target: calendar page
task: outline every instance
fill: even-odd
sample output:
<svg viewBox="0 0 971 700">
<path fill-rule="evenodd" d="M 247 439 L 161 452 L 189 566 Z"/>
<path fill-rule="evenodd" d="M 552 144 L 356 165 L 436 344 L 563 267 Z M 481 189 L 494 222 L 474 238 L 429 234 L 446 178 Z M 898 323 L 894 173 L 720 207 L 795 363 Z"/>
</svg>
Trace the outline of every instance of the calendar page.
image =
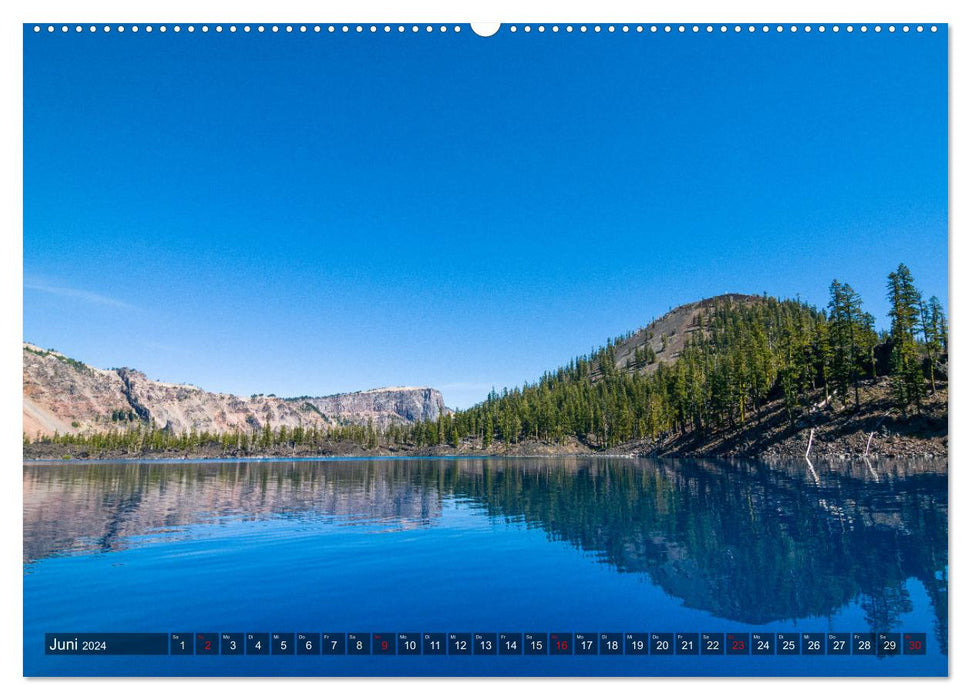
<svg viewBox="0 0 971 700">
<path fill-rule="evenodd" d="M 25 23 L 23 39 L 23 670 L 24 676 L 460 676 L 948 676 L 948 25 L 944 23 L 425 23 L 166 22 Z"/>
</svg>

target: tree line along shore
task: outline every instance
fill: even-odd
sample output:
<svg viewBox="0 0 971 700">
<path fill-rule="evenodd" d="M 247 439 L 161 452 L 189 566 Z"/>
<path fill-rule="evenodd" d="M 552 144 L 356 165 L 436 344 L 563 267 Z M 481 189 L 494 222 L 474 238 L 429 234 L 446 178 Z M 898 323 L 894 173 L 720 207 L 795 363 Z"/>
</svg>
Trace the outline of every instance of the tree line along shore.
<svg viewBox="0 0 971 700">
<path fill-rule="evenodd" d="M 372 424 L 321 427 L 273 427 L 218 433 L 191 430 L 175 433 L 146 422 L 127 421 L 125 427 L 105 431 L 24 438 L 24 457 L 41 459 L 158 456 L 224 457 L 395 454 L 589 454 L 801 456 L 813 434 L 815 454 L 832 456 L 873 455 L 947 456 L 947 317 L 937 297 L 924 298 L 903 263 L 887 276 L 888 330 L 879 331 L 858 294 L 846 282 L 832 281 L 827 308 L 821 310 L 799 300 L 731 295 L 700 302 L 683 330 L 656 336 L 657 324 L 607 341 L 605 345 L 521 387 L 490 392 L 484 401 L 467 409 L 440 415 L 437 420 L 392 425 L 380 431 Z M 670 360 L 666 348 L 677 341 L 679 350 Z"/>
</svg>

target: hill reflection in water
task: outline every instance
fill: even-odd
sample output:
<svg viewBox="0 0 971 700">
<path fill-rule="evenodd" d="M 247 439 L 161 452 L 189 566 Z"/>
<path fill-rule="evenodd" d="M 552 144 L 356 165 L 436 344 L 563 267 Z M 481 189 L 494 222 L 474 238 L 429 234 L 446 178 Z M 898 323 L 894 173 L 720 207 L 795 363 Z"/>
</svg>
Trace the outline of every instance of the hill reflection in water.
<svg viewBox="0 0 971 700">
<path fill-rule="evenodd" d="M 551 540 L 566 541 L 622 573 L 640 573 L 687 606 L 750 625 L 830 615 L 850 601 L 859 601 L 873 630 L 890 630 L 912 604 L 904 583 L 913 578 L 921 582 L 933 606 L 938 642 L 946 651 L 947 591 L 947 465 L 935 462 L 805 464 L 795 463 L 767 464 L 710 460 L 641 460 L 570 457 L 542 459 L 438 459 L 192 463 L 106 463 L 24 466 L 24 566 L 51 557 L 146 546 L 157 539 L 194 537 L 200 525 L 284 518 L 381 530 L 435 527 L 446 499 L 454 499 L 480 514 L 543 529 Z"/>
</svg>

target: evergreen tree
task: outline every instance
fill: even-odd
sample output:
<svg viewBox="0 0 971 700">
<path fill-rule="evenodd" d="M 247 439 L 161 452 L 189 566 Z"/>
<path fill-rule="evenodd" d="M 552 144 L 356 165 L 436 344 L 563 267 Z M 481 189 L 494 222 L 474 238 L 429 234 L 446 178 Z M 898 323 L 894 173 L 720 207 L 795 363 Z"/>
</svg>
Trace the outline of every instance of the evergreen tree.
<svg viewBox="0 0 971 700">
<path fill-rule="evenodd" d="M 928 377 L 931 383 L 931 392 L 936 394 L 936 372 L 940 357 L 946 353 L 947 343 L 947 324 L 942 305 L 936 296 L 932 296 L 926 304 L 921 304 L 921 322 L 924 348 L 927 359 L 928 371 Z"/>
<path fill-rule="evenodd" d="M 847 399 L 850 386 L 854 388 L 856 410 L 860 408 L 859 382 L 866 370 L 865 363 L 869 355 L 866 351 L 867 338 L 872 332 L 872 317 L 863 312 L 861 297 L 847 284 L 841 284 L 835 279 L 830 286 L 829 319 L 829 351 L 830 375 L 839 396 L 844 403 Z"/>
<path fill-rule="evenodd" d="M 899 407 L 905 416 L 909 405 L 914 404 L 919 414 L 923 387 L 918 348 L 915 334 L 919 322 L 921 301 L 912 276 L 908 268 L 902 263 L 888 277 L 888 299 L 891 305 L 889 315 L 891 323 L 890 332 L 890 350 L 891 374 L 895 396 Z"/>
</svg>

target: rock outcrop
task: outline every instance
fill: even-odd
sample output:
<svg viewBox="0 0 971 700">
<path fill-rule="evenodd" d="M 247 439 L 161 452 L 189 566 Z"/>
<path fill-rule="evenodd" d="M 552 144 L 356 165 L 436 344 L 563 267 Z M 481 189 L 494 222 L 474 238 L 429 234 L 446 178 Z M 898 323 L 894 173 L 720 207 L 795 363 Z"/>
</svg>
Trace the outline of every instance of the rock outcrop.
<svg viewBox="0 0 971 700">
<path fill-rule="evenodd" d="M 287 427 L 322 428 L 371 422 L 377 428 L 436 419 L 447 411 L 440 392 L 430 387 L 393 387 L 329 396 L 290 399 L 259 395 L 247 398 L 234 395 L 208 392 L 197 387 L 150 380 L 144 373 L 128 368 L 109 370 L 94 368 L 57 352 L 23 343 L 23 432 L 32 439 L 55 433 L 87 433 L 126 428 L 142 423 L 179 433 L 191 431 L 216 433 L 259 430 L 268 425 L 272 428 Z"/>
</svg>

